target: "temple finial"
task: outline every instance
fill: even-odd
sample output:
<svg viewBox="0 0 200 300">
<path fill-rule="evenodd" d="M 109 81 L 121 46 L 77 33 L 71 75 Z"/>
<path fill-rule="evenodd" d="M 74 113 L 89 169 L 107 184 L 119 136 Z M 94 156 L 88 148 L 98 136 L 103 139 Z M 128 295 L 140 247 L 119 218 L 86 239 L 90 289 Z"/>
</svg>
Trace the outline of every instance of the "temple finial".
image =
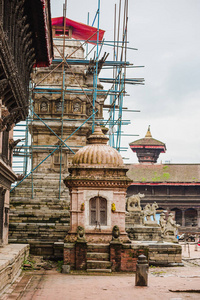
<svg viewBox="0 0 200 300">
<path fill-rule="evenodd" d="M 150 130 L 150 126 L 149 124 L 147 132 L 145 136 L 145 138 L 152 138 L 152 136 Z"/>
</svg>

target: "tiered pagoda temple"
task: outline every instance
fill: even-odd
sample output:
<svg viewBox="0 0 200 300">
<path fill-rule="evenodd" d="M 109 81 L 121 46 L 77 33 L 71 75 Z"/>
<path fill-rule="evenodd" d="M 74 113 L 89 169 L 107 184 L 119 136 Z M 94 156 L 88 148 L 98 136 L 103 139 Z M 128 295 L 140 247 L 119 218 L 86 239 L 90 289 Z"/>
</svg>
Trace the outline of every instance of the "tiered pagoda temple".
<svg viewBox="0 0 200 300">
<path fill-rule="evenodd" d="M 200 233 L 200 164 L 174 164 L 170 163 L 164 164 L 160 163 L 156 163 L 158 158 L 159 154 L 166 151 L 165 144 L 152 138 L 152 137 L 149 127 L 146 136 L 143 138 L 130 143 L 130 148 L 137 153 L 139 164 L 131 164 L 126 166 L 130 169 L 127 174 L 133 181 L 133 182 L 127 191 L 127 196 L 140 193 L 144 194 L 146 196 L 141 200 L 141 204 L 143 207 L 148 203 L 158 202 L 159 210 L 163 210 L 174 213 L 176 222 L 181 225 L 179 232 L 187 232 Z"/>
</svg>

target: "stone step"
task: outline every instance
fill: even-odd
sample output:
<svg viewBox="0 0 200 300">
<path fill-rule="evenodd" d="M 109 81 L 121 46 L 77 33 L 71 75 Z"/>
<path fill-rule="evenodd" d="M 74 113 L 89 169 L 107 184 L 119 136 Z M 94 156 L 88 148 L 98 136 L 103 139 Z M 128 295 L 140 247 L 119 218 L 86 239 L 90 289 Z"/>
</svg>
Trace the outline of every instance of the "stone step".
<svg viewBox="0 0 200 300">
<path fill-rule="evenodd" d="M 87 269 L 87 272 L 91 272 L 104 273 L 111 273 L 112 272 L 111 269 Z"/>
<path fill-rule="evenodd" d="M 88 244 L 87 250 L 88 254 L 89 252 L 102 253 L 109 253 L 109 248 L 110 250 L 109 244 Z"/>
<path fill-rule="evenodd" d="M 87 260 L 92 261 L 109 261 L 109 253 L 102 253 L 92 252 L 88 252 L 87 255 Z"/>
<path fill-rule="evenodd" d="M 111 262 L 109 261 L 101 261 L 87 260 L 87 269 L 110 269 L 111 267 Z"/>
</svg>

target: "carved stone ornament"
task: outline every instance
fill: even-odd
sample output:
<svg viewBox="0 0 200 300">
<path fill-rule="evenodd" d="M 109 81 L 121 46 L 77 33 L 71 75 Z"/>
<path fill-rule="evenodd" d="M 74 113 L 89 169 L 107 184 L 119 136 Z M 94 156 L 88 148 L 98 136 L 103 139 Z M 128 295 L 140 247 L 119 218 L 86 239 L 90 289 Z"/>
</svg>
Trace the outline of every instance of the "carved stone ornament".
<svg viewBox="0 0 200 300">
<path fill-rule="evenodd" d="M 55 104 L 55 111 L 58 112 L 62 112 L 62 103 L 63 102 L 59 101 Z"/>
<path fill-rule="evenodd" d="M 161 229 L 161 236 L 165 241 L 170 242 L 176 242 L 177 244 L 177 240 L 176 236 L 178 233 L 178 228 L 180 225 L 175 222 L 173 218 L 174 218 L 173 214 L 171 212 L 168 216 L 167 222 L 166 219 L 166 215 L 163 213 L 161 213 L 160 216 L 159 224 Z"/>
<path fill-rule="evenodd" d="M 119 240 L 120 235 L 120 231 L 118 226 L 116 225 L 115 225 L 112 230 L 112 241 L 119 242 L 120 242 L 120 238 Z"/>
<path fill-rule="evenodd" d="M 75 102 L 73 105 L 73 112 L 81 112 L 81 104 L 79 102 Z"/>
<path fill-rule="evenodd" d="M 150 225 L 157 224 L 156 219 L 156 210 L 158 207 L 158 205 L 155 201 L 152 205 L 152 206 L 148 203 L 145 207 L 143 211 L 144 219 L 145 226 L 146 225 Z M 152 222 L 151 216 L 153 216 L 153 220 Z M 146 221 L 145 219 L 146 217 Z"/>
<path fill-rule="evenodd" d="M 165 232 L 166 225 L 165 214 L 163 213 L 161 213 L 160 216 L 159 224 L 161 229 L 161 235 L 163 236 Z"/>
<path fill-rule="evenodd" d="M 40 112 L 47 112 L 48 110 L 48 103 L 46 101 L 42 101 L 40 105 Z"/>
<path fill-rule="evenodd" d="M 180 225 L 175 223 L 177 222 L 174 219 L 173 221 L 173 217 L 174 217 L 172 213 L 171 212 L 168 216 L 168 217 L 165 228 L 164 232 L 164 236 L 171 236 L 175 238 L 178 228 Z"/>
<path fill-rule="evenodd" d="M 146 195 L 138 193 L 137 195 L 133 195 L 128 198 L 127 199 L 127 211 L 131 212 L 132 211 L 141 211 L 140 200 L 140 199 L 144 197 Z"/>
<path fill-rule="evenodd" d="M 77 242 L 85 242 L 86 241 L 85 236 L 85 232 L 84 227 L 80 226 L 78 226 L 77 229 Z"/>
<path fill-rule="evenodd" d="M 90 107 L 87 107 L 87 114 L 88 116 L 92 115 L 93 111 L 93 107 L 92 106 L 88 106 Z"/>
</svg>

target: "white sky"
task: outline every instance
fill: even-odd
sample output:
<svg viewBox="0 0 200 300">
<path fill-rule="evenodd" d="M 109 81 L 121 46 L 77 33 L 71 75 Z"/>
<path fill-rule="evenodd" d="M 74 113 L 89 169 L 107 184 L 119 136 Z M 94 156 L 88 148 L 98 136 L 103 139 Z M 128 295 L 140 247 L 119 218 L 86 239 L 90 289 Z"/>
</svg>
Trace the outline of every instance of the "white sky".
<svg viewBox="0 0 200 300">
<path fill-rule="evenodd" d="M 128 86 L 127 90 L 130 96 L 125 98 L 124 106 L 130 109 L 136 109 L 142 111 L 138 113 L 124 113 L 124 119 L 131 119 L 131 125 L 125 126 L 122 130 L 127 134 L 139 134 L 139 137 L 122 137 L 121 146 L 127 147 L 130 142 L 145 136 L 148 126 L 151 125 L 151 131 L 154 138 L 166 143 L 167 152 L 160 155 L 159 161 L 171 161 L 171 163 L 200 163 L 200 133 L 200 107 L 199 103 L 200 93 L 200 0 L 129 0 L 129 14 L 128 37 L 130 47 L 138 48 L 138 51 L 129 50 L 127 60 L 135 65 L 144 65 L 145 68 L 129 70 L 126 78 L 145 77 L 145 86 Z M 98 0 L 67 0 L 67 17 L 87 24 L 87 14 L 90 13 L 90 26 L 98 5 Z M 113 40 L 114 4 L 119 4 L 119 0 L 101 0 L 100 17 L 100 28 L 106 30 L 105 36 L 106 40 Z M 63 0 L 51 0 L 52 17 L 63 16 Z M 122 156 L 130 158 L 124 162 L 130 163 L 137 162 L 136 154 L 130 151 L 122 152 Z M 112 60 L 112 48 L 107 48 L 102 52 L 110 50 L 111 54 L 108 60 Z"/>
</svg>

